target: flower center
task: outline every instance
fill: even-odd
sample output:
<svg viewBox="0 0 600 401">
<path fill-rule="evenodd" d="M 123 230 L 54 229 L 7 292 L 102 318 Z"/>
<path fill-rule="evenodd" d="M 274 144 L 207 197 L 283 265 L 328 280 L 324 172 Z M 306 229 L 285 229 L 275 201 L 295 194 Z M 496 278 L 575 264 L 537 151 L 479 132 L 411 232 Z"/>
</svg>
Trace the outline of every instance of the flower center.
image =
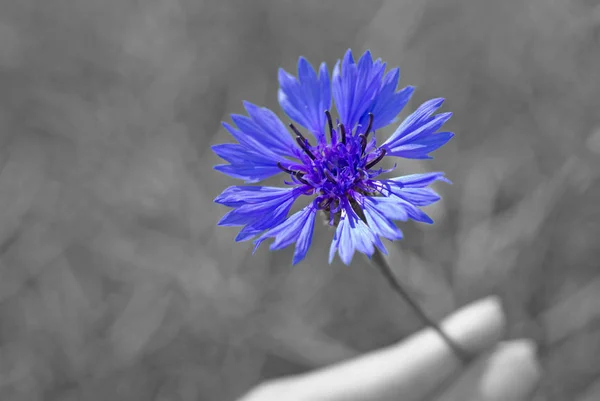
<svg viewBox="0 0 600 401">
<path fill-rule="evenodd" d="M 374 139 L 368 140 L 373 124 L 373 115 L 369 113 L 369 123 L 364 131 L 359 124 L 354 133 L 347 131 L 345 126 L 340 123 L 335 130 L 330 111 L 325 111 L 328 122 L 330 141 L 313 146 L 309 142 L 292 123 L 290 127 L 296 136 L 296 140 L 303 153 L 299 154 L 302 164 L 292 164 L 286 168 L 279 162 L 278 167 L 290 175 L 294 183 L 312 187 L 312 193 L 319 192 L 314 205 L 319 209 L 328 210 L 335 214 L 339 210 L 340 205 L 345 199 L 352 198 L 354 192 L 364 193 L 373 192 L 373 188 L 368 185 L 367 181 L 382 170 L 370 170 L 382 160 L 386 153 L 385 149 L 378 148 Z"/>
</svg>

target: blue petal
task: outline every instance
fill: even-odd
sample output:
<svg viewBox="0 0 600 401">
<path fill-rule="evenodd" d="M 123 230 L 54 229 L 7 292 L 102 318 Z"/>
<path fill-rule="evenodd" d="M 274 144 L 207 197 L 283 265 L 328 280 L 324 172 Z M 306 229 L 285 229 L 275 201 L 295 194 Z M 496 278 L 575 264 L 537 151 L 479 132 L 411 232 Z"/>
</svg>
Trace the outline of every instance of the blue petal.
<svg viewBox="0 0 600 401">
<path fill-rule="evenodd" d="M 381 88 L 368 112 L 372 113 L 374 117 L 372 129 L 375 131 L 388 125 L 396 121 L 397 116 L 409 101 L 414 91 L 414 87 L 410 86 L 406 87 L 401 90 L 396 92 L 399 78 L 399 68 L 394 68 L 386 74 L 383 80 Z M 367 112 L 361 118 L 359 122 L 361 126 L 367 126 L 369 118 Z"/>
<path fill-rule="evenodd" d="M 270 149 L 283 156 L 294 156 L 293 151 L 297 146 L 289 132 L 278 117 L 269 109 L 259 107 L 249 102 L 244 102 L 245 107 L 252 120 L 244 128 L 237 123 L 239 129 L 244 132 L 250 132 L 255 131 L 255 135 L 260 137 L 260 141 Z"/>
<path fill-rule="evenodd" d="M 420 138 L 427 137 L 441 128 L 443 124 L 451 118 L 452 113 L 442 113 L 422 121 L 422 124 L 418 125 L 419 126 L 414 125 L 408 130 L 397 130 L 387 142 L 386 142 L 390 148 L 409 143 L 413 143 Z"/>
<path fill-rule="evenodd" d="M 425 187 L 438 180 L 450 183 L 452 182 L 445 177 L 445 173 L 441 172 L 429 172 L 431 173 L 415 174 L 409 175 L 393 178 L 390 180 L 399 183 L 402 187 L 411 188 L 421 188 Z"/>
<path fill-rule="evenodd" d="M 420 222 L 428 224 L 433 224 L 434 222 L 426 213 L 413 204 L 399 197 L 396 198 L 392 196 L 396 200 L 400 206 L 405 208 L 408 215 L 410 219 Z"/>
<path fill-rule="evenodd" d="M 247 130 L 243 131 L 236 128 L 225 122 L 221 125 L 228 130 L 231 134 L 245 149 L 259 153 L 270 159 L 277 160 L 285 160 L 281 155 L 276 153 L 264 143 L 262 141 L 264 133 L 252 130 L 248 125 L 248 121 L 252 121 L 244 116 L 232 114 L 231 117 L 235 124 L 238 122 Z"/>
<path fill-rule="evenodd" d="M 248 235 L 269 229 L 281 223 L 286 217 L 294 202 L 302 193 L 302 188 L 289 188 L 279 196 L 257 203 L 245 203 L 224 215 L 217 225 L 224 226 L 237 226 L 244 225 L 246 226 L 238 236 L 240 240 L 249 239 Z"/>
<path fill-rule="evenodd" d="M 405 221 L 409 218 L 419 222 L 430 224 L 434 221 L 424 212 L 421 210 L 414 204 L 393 193 L 389 193 L 388 196 L 376 197 L 364 197 L 365 208 L 370 207 L 374 208 L 383 216 L 391 220 Z"/>
<path fill-rule="evenodd" d="M 246 165 L 250 164 L 258 166 L 277 166 L 277 160 L 264 155 L 253 150 L 248 149 L 239 144 L 218 144 L 211 147 L 214 153 L 231 164 L 239 164 Z"/>
<path fill-rule="evenodd" d="M 429 188 L 405 188 L 394 192 L 396 195 L 416 206 L 422 207 L 427 206 L 436 202 L 441 199 L 439 195 L 433 190 Z"/>
<path fill-rule="evenodd" d="M 403 238 L 403 235 L 401 231 L 390 219 L 386 217 L 375 207 L 370 203 L 364 203 L 364 212 L 368 225 L 375 234 L 390 240 L 399 240 Z"/>
<path fill-rule="evenodd" d="M 329 258 L 329 262 L 331 265 L 336 250 L 339 250 L 339 254 L 341 259 L 346 265 L 350 265 L 355 249 L 352 240 L 351 230 L 352 230 L 350 219 L 343 213 L 335 233 L 330 247 Z"/>
<path fill-rule="evenodd" d="M 223 121 L 223 125 L 240 144 L 226 144 L 216 145 L 211 148 L 219 156 L 230 163 L 230 165 L 218 165 L 215 169 L 233 177 L 242 179 L 249 183 L 256 182 L 270 177 L 280 172 L 277 163 L 289 164 L 287 157 L 295 158 L 297 154 L 297 149 L 291 137 L 279 119 L 270 110 L 256 106 L 246 101 L 245 106 L 250 117 L 239 115 L 231 115 L 232 119 L 237 128 Z"/>
<path fill-rule="evenodd" d="M 338 60 L 334 67 L 332 78 L 332 91 L 339 117 L 343 124 L 348 125 L 349 117 L 351 113 L 352 105 L 354 96 L 356 77 L 357 74 L 356 67 L 351 50 L 348 49 L 342 61 L 342 70 L 340 67 L 340 61 Z"/>
<path fill-rule="evenodd" d="M 452 115 L 452 113 L 442 113 L 435 116 L 430 116 L 443 104 L 443 99 L 432 99 L 419 107 L 414 113 L 407 117 L 387 141 L 382 145 L 386 148 L 388 156 L 394 156 L 417 159 L 426 159 L 431 158 L 428 154 L 444 145 L 454 134 L 450 132 L 435 133 Z"/>
<path fill-rule="evenodd" d="M 441 132 L 439 133 L 430 135 L 416 140 L 412 143 L 396 147 L 388 151 L 387 155 L 401 157 L 411 159 L 433 159 L 429 154 L 446 144 L 455 134 L 451 132 Z"/>
<path fill-rule="evenodd" d="M 348 131 L 352 130 L 359 121 L 371 108 L 381 88 L 382 80 L 385 71 L 386 65 L 379 60 L 373 62 L 370 51 L 366 51 L 356 65 L 349 49 L 344 58 L 340 70 L 340 64 L 339 60 L 334 68 L 332 82 L 333 90 L 333 94 L 340 119 L 342 123 L 346 125 Z"/>
<path fill-rule="evenodd" d="M 306 219 L 303 226 L 297 241 L 292 263 L 295 265 L 304 259 L 312 242 L 312 240 L 314 229 L 316 213 L 316 210 L 312 209 L 309 215 Z"/>
<path fill-rule="evenodd" d="M 216 203 L 231 207 L 238 207 L 247 204 L 252 204 L 265 202 L 277 198 L 286 196 L 291 190 L 291 188 L 268 187 L 262 186 L 231 186 L 224 190 L 214 201 Z"/>
<path fill-rule="evenodd" d="M 325 143 L 325 138 L 324 130 L 326 117 L 324 111 L 330 109 L 331 105 L 331 87 L 328 70 L 325 63 L 321 64 L 318 77 L 311 65 L 304 57 L 300 57 L 298 63 L 298 80 L 293 76 L 282 69 L 279 70 L 279 80 L 280 88 L 278 92 L 279 103 L 288 116 L 302 126 L 310 130 L 320 143 Z"/>
<path fill-rule="evenodd" d="M 402 123 L 397 129 L 395 133 L 390 137 L 386 143 L 393 141 L 397 136 L 402 135 L 406 131 L 410 131 L 413 127 L 417 127 L 421 125 L 428 120 L 433 113 L 443 104 L 444 100 L 443 98 L 435 98 L 425 102 L 414 112 L 405 119 Z"/>
<path fill-rule="evenodd" d="M 285 221 L 288 214 L 295 199 L 291 200 L 288 200 L 275 208 L 267 214 L 266 212 L 263 216 L 249 221 L 245 227 L 243 227 L 235 238 L 236 242 L 239 242 L 248 240 L 260 233 L 275 227 Z"/>
<path fill-rule="evenodd" d="M 271 244 L 270 249 L 275 250 L 282 249 L 296 242 L 296 246 L 293 261 L 294 265 L 301 261 L 305 256 L 311 244 L 314 228 L 316 209 L 311 205 L 304 208 L 268 231 L 255 241 L 254 252 L 262 242 L 269 238 L 275 238 L 275 241 Z"/>
<path fill-rule="evenodd" d="M 398 202 L 397 198 L 393 198 L 388 196 L 382 196 L 380 197 L 365 197 L 364 200 L 365 209 L 370 209 L 377 210 L 377 212 L 386 218 L 392 220 L 407 221 L 409 217 L 407 210 L 402 203 Z"/>
<path fill-rule="evenodd" d="M 388 191 L 395 195 L 416 206 L 426 206 L 440 200 L 440 196 L 432 189 L 426 187 L 437 180 L 440 180 L 449 183 L 451 182 L 444 177 L 444 173 L 440 172 L 432 172 L 434 173 L 419 174 L 397 177 L 390 180 L 377 181 L 381 185 L 387 185 Z"/>
<path fill-rule="evenodd" d="M 333 261 L 336 251 L 338 251 L 341 260 L 348 266 L 351 262 L 356 249 L 368 256 L 373 255 L 375 245 L 383 252 L 388 253 L 378 237 L 373 232 L 355 213 L 347 201 L 341 212 L 340 220 L 330 247 L 329 258 L 329 264 Z"/>
<path fill-rule="evenodd" d="M 214 166 L 214 169 L 223 173 L 231 177 L 243 180 L 247 183 L 255 183 L 264 180 L 281 172 L 279 168 L 275 166 L 254 166 L 245 164 L 247 165 L 218 165 Z"/>
<path fill-rule="evenodd" d="M 276 164 L 281 163 L 287 165 L 291 162 L 283 156 L 294 157 L 293 149 L 288 148 L 284 143 L 276 146 L 271 143 L 274 139 L 266 130 L 248 117 L 232 115 L 232 119 L 244 129 L 242 130 L 235 128 L 224 122 L 223 125 L 240 144 L 221 144 L 212 146 L 212 150 L 220 157 L 227 161 L 231 165 L 218 165 L 214 167 L 216 170 L 235 178 L 242 179 L 249 183 L 258 182 L 281 172 Z M 276 126 L 274 121 L 266 119 L 261 121 L 264 127 L 269 127 L 273 134 Z M 262 110 L 249 108 L 255 112 L 264 114 L 266 109 Z"/>
<path fill-rule="evenodd" d="M 235 238 L 236 243 L 237 242 L 243 242 L 249 240 L 253 238 L 258 234 L 262 232 L 263 232 L 263 230 L 257 229 L 255 229 L 250 226 L 246 226 L 241 230 Z"/>
</svg>

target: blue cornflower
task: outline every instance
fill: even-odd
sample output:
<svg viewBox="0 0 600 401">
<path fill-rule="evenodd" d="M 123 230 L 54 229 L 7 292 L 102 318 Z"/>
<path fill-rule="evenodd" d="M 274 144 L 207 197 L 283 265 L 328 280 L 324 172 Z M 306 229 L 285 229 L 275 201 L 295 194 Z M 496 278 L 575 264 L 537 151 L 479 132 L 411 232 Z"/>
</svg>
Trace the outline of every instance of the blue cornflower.
<svg viewBox="0 0 600 401">
<path fill-rule="evenodd" d="M 270 250 L 281 249 L 295 242 L 294 265 L 304 258 L 311 244 L 316 215 L 320 210 L 336 229 L 329 253 L 330 264 L 337 250 L 344 263 L 349 264 L 356 249 L 371 257 L 376 247 L 387 253 L 379 237 L 397 241 L 403 236 L 393 221 L 410 219 L 426 223 L 434 222 L 420 208 L 441 199 L 428 185 L 437 180 L 448 181 L 441 172 L 409 175 L 390 179 L 379 178 L 380 174 L 392 171 L 376 167 L 383 158 L 392 156 L 413 159 L 430 159 L 429 154 L 449 141 L 454 134 L 450 132 L 437 132 L 450 117 L 451 113 L 432 114 L 444 103 L 442 98 L 427 101 L 403 121 L 392 135 L 381 145 L 377 144 L 375 131 L 393 123 L 412 95 L 414 88 L 409 86 L 398 91 L 399 69 L 395 68 L 384 74 L 387 65 L 379 59 L 374 62 L 368 50 L 356 64 L 349 49 L 341 62 L 336 63 L 331 80 L 325 63 L 321 64 L 317 74 L 305 57 L 298 60 L 298 79 L 283 70 L 279 70 L 279 103 L 287 115 L 300 126 L 305 128 L 315 139 L 310 140 L 293 124 L 289 124 L 294 139 L 275 113 L 244 101 L 248 116 L 231 115 L 235 126 L 222 123 L 239 143 L 214 145 L 213 151 L 230 164 L 215 166 L 216 170 L 253 184 L 282 172 L 290 176 L 286 187 L 236 186 L 228 188 L 214 201 L 232 208 L 218 223 L 224 226 L 243 226 L 235 241 L 242 241 L 257 237 L 254 250 L 266 239 L 274 238 Z M 312 200 L 306 207 L 288 217 L 292 204 L 301 196 L 310 196 Z M 338 117 L 334 125 L 331 113 L 332 96 L 335 101 Z"/>
</svg>

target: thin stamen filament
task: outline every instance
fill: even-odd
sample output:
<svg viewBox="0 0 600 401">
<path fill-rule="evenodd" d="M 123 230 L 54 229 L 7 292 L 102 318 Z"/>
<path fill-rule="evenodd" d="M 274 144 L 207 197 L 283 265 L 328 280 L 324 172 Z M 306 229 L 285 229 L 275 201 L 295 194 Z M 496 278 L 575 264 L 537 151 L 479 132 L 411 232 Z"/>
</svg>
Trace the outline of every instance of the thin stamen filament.
<svg viewBox="0 0 600 401">
<path fill-rule="evenodd" d="M 329 130 L 331 141 L 332 144 L 333 142 L 333 133 L 334 135 L 333 128 L 333 123 L 331 115 L 329 111 L 330 110 L 325 110 L 325 113 L 327 117 Z"/>
<path fill-rule="evenodd" d="M 374 115 L 371 113 L 369 113 L 369 122 L 366 130 L 364 133 L 365 137 L 369 137 L 368 136 L 371 130 L 373 123 L 374 119 Z"/>
<path fill-rule="evenodd" d="M 337 183 L 337 180 L 335 178 L 329 170 L 325 169 L 324 172 L 325 175 L 328 180 L 332 183 Z"/>
<path fill-rule="evenodd" d="M 338 127 L 340 129 L 341 135 L 341 142 L 342 144 L 346 144 L 346 132 L 345 127 L 343 124 L 339 124 Z"/>
<path fill-rule="evenodd" d="M 295 138 L 298 144 L 307 155 L 313 160 L 315 160 L 316 157 L 314 155 L 308 147 L 309 146 L 308 141 L 304 138 L 299 136 Z"/>
<path fill-rule="evenodd" d="M 302 177 L 304 177 L 304 174 L 298 172 L 294 174 L 294 176 L 297 180 L 306 185 L 312 185 Z"/>
<path fill-rule="evenodd" d="M 302 133 L 293 125 L 295 124 L 290 123 L 289 126 L 294 132 L 296 135 L 296 136 L 301 138 L 306 141 L 308 140 L 302 135 Z"/>
<path fill-rule="evenodd" d="M 377 158 L 372 161 L 365 166 L 366 169 L 369 169 L 379 163 L 384 157 L 386 153 L 386 149 L 380 149 L 380 153 L 377 157 Z"/>
<path fill-rule="evenodd" d="M 283 171 L 289 174 L 294 175 L 300 172 L 297 171 L 294 171 L 287 168 L 283 166 L 281 162 L 277 162 L 277 166 Z"/>
<path fill-rule="evenodd" d="M 367 139 L 365 134 L 360 134 L 359 136 L 361 144 L 361 155 L 364 155 L 367 143 Z"/>
</svg>

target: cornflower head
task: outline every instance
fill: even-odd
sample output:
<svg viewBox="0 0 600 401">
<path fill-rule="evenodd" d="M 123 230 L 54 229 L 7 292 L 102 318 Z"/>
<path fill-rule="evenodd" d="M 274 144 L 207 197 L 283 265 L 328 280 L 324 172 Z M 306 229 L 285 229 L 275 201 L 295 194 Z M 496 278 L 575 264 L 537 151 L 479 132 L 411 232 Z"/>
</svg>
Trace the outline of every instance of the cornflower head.
<svg viewBox="0 0 600 401">
<path fill-rule="evenodd" d="M 217 171 L 249 183 L 255 183 L 281 173 L 286 174 L 285 187 L 253 186 L 231 186 L 217 197 L 214 202 L 233 208 L 217 224 L 224 226 L 243 226 L 235 241 L 243 241 L 255 238 L 254 252 L 265 239 L 274 238 L 270 250 L 281 249 L 295 243 L 293 265 L 302 260 L 310 247 L 317 213 L 323 213 L 331 226 L 336 226 L 329 254 L 329 264 L 337 251 L 345 264 L 349 265 L 356 250 L 370 257 L 377 248 L 387 254 L 381 239 L 398 240 L 404 236 L 394 222 L 411 219 L 425 223 L 434 223 L 420 208 L 441 199 L 428 185 L 437 180 L 448 181 L 442 172 L 409 175 L 386 179 L 379 176 L 394 170 L 381 168 L 379 164 L 385 158 L 431 159 L 430 153 L 439 148 L 452 138 L 453 132 L 437 132 L 450 117 L 451 113 L 434 114 L 445 100 L 440 98 L 427 101 L 401 123 L 390 137 L 379 146 L 375 131 L 394 123 L 415 89 L 409 86 L 397 91 L 400 70 L 396 67 L 385 74 L 386 64 L 379 59 L 373 61 L 370 51 L 365 52 L 356 64 L 349 49 L 342 60 L 336 63 L 331 79 L 325 63 L 321 64 L 318 74 L 304 57 L 299 57 L 297 78 L 280 68 L 278 100 L 283 110 L 295 123 L 289 124 L 290 131 L 272 111 L 244 101 L 248 116 L 231 115 L 234 126 L 227 123 L 222 124 L 239 143 L 214 145 L 212 150 L 229 164 L 214 166 Z M 296 200 L 306 196 L 311 197 L 310 204 L 288 217 L 290 210 Z M 331 111 L 332 96 L 336 106 L 337 116 L 334 123 Z"/>
</svg>

